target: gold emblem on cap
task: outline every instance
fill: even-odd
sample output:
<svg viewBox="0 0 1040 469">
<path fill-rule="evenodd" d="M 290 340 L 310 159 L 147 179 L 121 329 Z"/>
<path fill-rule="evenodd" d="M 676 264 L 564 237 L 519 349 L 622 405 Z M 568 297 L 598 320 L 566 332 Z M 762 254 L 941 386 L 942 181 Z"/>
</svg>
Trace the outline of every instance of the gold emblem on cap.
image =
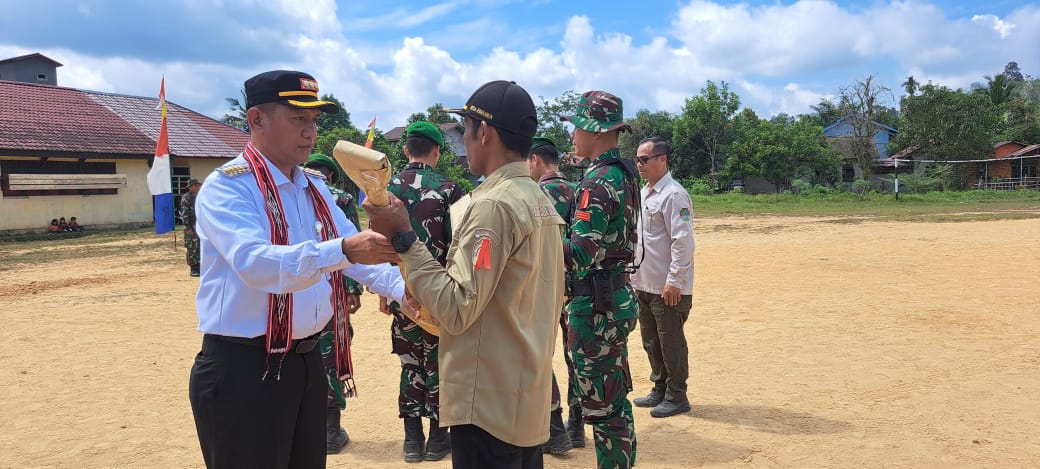
<svg viewBox="0 0 1040 469">
<path fill-rule="evenodd" d="M 310 90 L 316 93 L 319 91 L 318 83 L 314 80 L 300 77 L 300 89 L 305 90 Z"/>
</svg>

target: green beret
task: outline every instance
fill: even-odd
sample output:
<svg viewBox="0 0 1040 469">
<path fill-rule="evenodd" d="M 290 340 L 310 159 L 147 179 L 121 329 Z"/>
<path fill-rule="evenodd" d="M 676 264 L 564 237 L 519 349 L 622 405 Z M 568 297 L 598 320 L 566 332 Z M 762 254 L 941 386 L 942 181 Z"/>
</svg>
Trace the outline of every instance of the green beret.
<svg viewBox="0 0 1040 469">
<path fill-rule="evenodd" d="M 551 138 L 547 137 L 538 136 L 532 138 L 532 144 L 529 151 L 532 151 L 539 147 L 545 146 L 547 145 L 555 147 L 558 145 L 554 142 Z"/>
<path fill-rule="evenodd" d="M 444 143 L 440 130 L 435 126 L 429 122 L 425 121 L 417 121 L 408 126 L 403 137 L 408 138 L 414 136 L 418 136 L 426 138 L 434 142 L 443 147 Z"/>
<path fill-rule="evenodd" d="M 194 177 L 190 177 L 192 178 L 189 178 L 186 184 L 189 188 L 192 185 L 197 184 L 201 184 L 200 180 Z"/>
<path fill-rule="evenodd" d="M 346 176 L 344 171 L 336 161 L 324 154 L 319 152 L 315 152 L 310 157 L 308 161 L 302 166 L 309 168 L 315 169 L 320 166 L 329 169 L 332 173 L 331 181 L 327 181 L 335 186 L 345 181 Z"/>
</svg>

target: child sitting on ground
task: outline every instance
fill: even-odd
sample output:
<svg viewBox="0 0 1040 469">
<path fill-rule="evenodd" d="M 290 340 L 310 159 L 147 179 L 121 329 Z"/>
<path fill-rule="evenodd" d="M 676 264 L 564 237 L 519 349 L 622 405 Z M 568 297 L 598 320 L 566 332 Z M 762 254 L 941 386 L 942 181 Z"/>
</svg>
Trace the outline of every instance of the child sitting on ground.
<svg viewBox="0 0 1040 469">
<path fill-rule="evenodd" d="M 72 231 L 76 232 L 83 231 L 83 227 L 79 225 L 77 221 L 77 217 L 73 216 L 74 217 L 71 217 L 68 224 L 70 231 Z"/>
<path fill-rule="evenodd" d="M 59 223 L 58 219 L 53 219 L 48 227 L 48 233 L 59 233 L 60 231 Z"/>
<path fill-rule="evenodd" d="M 58 227 L 59 225 L 59 231 L 63 232 L 67 232 L 71 231 L 65 218 L 64 217 L 60 217 Z"/>
</svg>

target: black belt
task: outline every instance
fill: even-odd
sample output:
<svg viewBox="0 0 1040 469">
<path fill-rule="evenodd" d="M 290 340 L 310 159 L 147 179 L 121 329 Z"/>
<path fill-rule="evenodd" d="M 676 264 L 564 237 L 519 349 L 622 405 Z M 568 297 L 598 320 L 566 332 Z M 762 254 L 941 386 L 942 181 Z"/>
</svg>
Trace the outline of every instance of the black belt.
<svg viewBox="0 0 1040 469">
<path fill-rule="evenodd" d="M 204 338 L 212 338 L 216 340 L 266 349 L 266 336 L 264 335 L 252 338 L 248 338 L 210 334 L 205 334 Z M 292 341 L 291 351 L 300 354 L 305 354 L 310 352 L 318 347 L 320 332 L 303 339 L 296 339 Z"/>
<path fill-rule="evenodd" d="M 590 296 L 595 295 L 591 276 L 592 272 L 585 279 L 575 280 L 567 279 L 566 295 L 570 297 L 585 296 Z M 610 274 L 612 290 L 618 290 L 624 288 L 628 282 L 624 273 L 617 273 L 615 274 Z"/>
</svg>

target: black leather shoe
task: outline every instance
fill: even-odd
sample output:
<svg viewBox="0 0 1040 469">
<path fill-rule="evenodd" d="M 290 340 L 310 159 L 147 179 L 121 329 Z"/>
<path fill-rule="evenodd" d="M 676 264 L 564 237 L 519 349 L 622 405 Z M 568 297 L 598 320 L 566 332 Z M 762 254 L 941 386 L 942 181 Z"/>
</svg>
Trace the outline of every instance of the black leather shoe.
<svg viewBox="0 0 1040 469">
<path fill-rule="evenodd" d="M 632 403 L 637 407 L 651 408 L 659 405 L 664 399 L 664 391 L 662 390 L 653 389 L 647 396 L 635 398 Z"/>
<path fill-rule="evenodd" d="M 690 404 L 685 401 L 681 402 L 671 401 L 663 401 L 652 409 L 650 412 L 651 417 L 660 418 L 669 417 L 688 412 L 691 410 Z"/>
</svg>

